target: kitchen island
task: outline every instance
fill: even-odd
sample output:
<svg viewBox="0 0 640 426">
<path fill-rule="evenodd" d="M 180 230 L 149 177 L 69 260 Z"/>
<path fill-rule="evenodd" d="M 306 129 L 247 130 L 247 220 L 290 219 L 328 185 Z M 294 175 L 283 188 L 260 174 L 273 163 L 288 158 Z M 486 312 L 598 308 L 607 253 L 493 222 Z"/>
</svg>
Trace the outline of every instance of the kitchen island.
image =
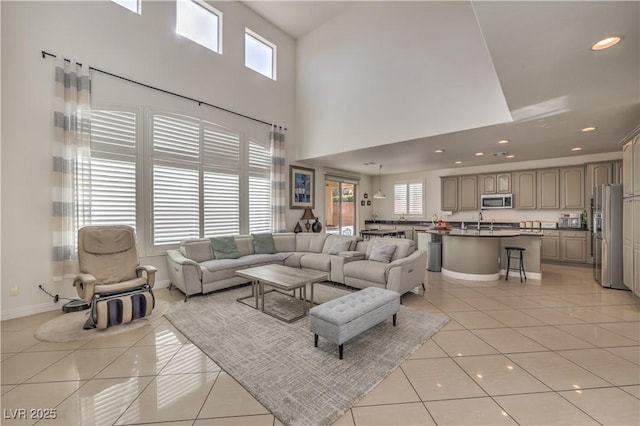
<svg viewBox="0 0 640 426">
<path fill-rule="evenodd" d="M 506 246 L 515 246 L 524 248 L 524 265 L 526 273 L 528 279 L 541 279 L 540 254 L 542 233 L 538 231 L 502 230 L 451 229 L 449 230 L 430 230 L 424 231 L 430 234 L 432 242 L 440 241 L 442 245 L 442 271 L 443 275 L 465 280 L 488 281 L 496 280 L 506 273 Z M 510 271 L 510 276 L 517 276 L 516 271 Z M 512 262 L 512 267 L 517 266 L 517 260 Z"/>
</svg>

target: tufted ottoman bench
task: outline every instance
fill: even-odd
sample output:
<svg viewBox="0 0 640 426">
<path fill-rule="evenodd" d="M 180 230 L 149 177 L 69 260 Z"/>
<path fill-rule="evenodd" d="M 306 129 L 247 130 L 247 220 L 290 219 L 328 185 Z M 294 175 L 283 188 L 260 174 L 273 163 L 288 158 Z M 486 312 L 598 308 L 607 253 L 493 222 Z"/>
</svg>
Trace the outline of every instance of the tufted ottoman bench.
<svg viewBox="0 0 640 426">
<path fill-rule="evenodd" d="M 318 347 L 318 335 L 339 346 L 339 358 L 343 360 L 343 344 L 354 337 L 383 321 L 390 316 L 393 316 L 393 325 L 396 326 L 396 315 L 400 308 L 400 294 L 394 291 L 373 287 L 369 287 L 357 292 L 346 295 L 326 303 L 313 307 L 310 311 L 310 328 L 314 335 L 314 345 Z"/>
</svg>

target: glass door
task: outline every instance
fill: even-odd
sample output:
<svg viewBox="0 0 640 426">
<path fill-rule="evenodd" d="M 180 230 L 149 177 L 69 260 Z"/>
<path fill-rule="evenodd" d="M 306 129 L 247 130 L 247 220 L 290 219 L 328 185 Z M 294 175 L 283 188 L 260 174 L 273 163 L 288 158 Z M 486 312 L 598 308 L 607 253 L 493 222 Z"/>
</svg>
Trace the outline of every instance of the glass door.
<svg viewBox="0 0 640 426">
<path fill-rule="evenodd" d="M 351 235 L 355 235 L 356 230 L 355 227 L 356 222 L 355 209 L 355 194 L 356 184 L 327 180 L 325 182 L 325 204 L 326 232 L 330 234 Z"/>
</svg>

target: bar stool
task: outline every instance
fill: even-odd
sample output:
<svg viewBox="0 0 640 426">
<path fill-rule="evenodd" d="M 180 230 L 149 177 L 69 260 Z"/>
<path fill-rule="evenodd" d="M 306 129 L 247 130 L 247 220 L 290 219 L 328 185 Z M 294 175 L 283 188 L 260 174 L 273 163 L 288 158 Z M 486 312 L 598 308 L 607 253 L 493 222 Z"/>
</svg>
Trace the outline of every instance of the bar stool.
<svg viewBox="0 0 640 426">
<path fill-rule="evenodd" d="M 526 281 L 526 273 L 524 268 L 523 259 L 523 254 L 526 249 L 519 247 L 505 247 L 507 254 L 507 262 L 506 279 L 508 282 L 509 270 L 516 270 L 519 272 L 521 284 L 523 281 L 523 274 Z M 517 259 L 519 263 L 517 268 L 511 268 L 510 263 L 511 265 L 511 259 Z"/>
</svg>

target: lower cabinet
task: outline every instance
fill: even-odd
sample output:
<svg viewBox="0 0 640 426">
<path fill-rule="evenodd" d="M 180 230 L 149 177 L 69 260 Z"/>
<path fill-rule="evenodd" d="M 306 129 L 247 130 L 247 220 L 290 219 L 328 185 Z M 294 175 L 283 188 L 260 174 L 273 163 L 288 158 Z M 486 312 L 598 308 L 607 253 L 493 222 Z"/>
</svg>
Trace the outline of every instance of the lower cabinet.
<svg viewBox="0 0 640 426">
<path fill-rule="evenodd" d="M 629 287 L 636 296 L 640 297 L 640 250 L 636 249 L 634 251 L 634 278 L 631 287 Z"/>
<path fill-rule="evenodd" d="M 633 246 L 625 244 L 623 247 L 623 282 L 628 288 L 633 290 L 635 286 L 634 285 L 634 253 Z"/>
<path fill-rule="evenodd" d="M 587 245 L 587 233 L 583 231 L 561 231 L 560 240 L 560 244 L 561 260 L 569 262 L 586 263 Z"/>
<path fill-rule="evenodd" d="M 560 235 L 559 231 L 544 231 L 542 239 L 541 254 L 540 256 L 542 260 L 554 260 L 558 261 L 561 259 L 560 242 Z"/>
<path fill-rule="evenodd" d="M 588 247 L 587 243 L 588 231 L 551 231 L 545 230 L 542 239 L 541 260 L 550 260 L 566 262 L 583 263 L 587 262 L 587 251 Z"/>
</svg>

